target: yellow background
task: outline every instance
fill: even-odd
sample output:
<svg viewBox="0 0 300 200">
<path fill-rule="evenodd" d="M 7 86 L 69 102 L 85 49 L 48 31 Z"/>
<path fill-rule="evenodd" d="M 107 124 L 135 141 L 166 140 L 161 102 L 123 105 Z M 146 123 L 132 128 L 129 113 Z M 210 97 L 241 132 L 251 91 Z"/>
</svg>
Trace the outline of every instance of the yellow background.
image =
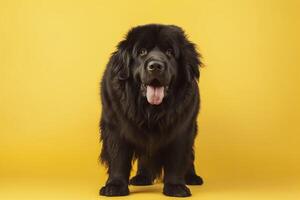
<svg viewBox="0 0 300 200">
<path fill-rule="evenodd" d="M 205 185 L 191 187 L 194 199 L 299 199 L 300 181 L 300 56 L 300 1 L 282 0 L 256 0 L 142 1 L 35 0 L 0 0 L 0 199 L 100 199 L 105 197 L 98 197 L 98 190 L 104 183 L 106 178 L 105 171 L 98 163 L 97 159 L 100 149 L 98 133 L 98 124 L 100 111 L 99 84 L 100 78 L 110 54 L 129 28 L 136 25 L 148 23 L 176 24 L 184 28 L 192 41 L 196 43 L 203 56 L 206 67 L 202 69 L 200 82 L 202 98 L 202 109 L 199 118 L 199 132 L 196 143 L 196 168 L 205 181 Z M 162 184 L 148 187 L 131 187 L 131 199 L 161 199 L 166 198 L 161 194 Z"/>
</svg>

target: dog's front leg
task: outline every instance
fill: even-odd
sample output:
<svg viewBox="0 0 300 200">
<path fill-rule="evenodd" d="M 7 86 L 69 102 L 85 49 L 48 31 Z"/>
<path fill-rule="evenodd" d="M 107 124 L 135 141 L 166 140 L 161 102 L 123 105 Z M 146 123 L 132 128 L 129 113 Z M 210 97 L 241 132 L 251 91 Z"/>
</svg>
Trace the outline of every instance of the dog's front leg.
<svg viewBox="0 0 300 200">
<path fill-rule="evenodd" d="M 168 196 L 183 197 L 191 196 L 191 194 L 189 188 L 185 185 L 185 181 L 184 177 L 187 169 L 188 164 L 190 161 L 190 150 L 188 142 L 184 139 L 180 138 L 181 139 L 176 140 L 170 144 L 167 148 L 165 152 L 164 159 L 165 160 L 164 165 L 164 184 L 163 193 Z"/>
<path fill-rule="evenodd" d="M 131 167 L 132 154 L 132 150 L 127 142 L 123 139 L 117 136 L 110 133 L 109 137 L 114 136 L 114 138 L 108 138 L 103 144 L 102 151 L 102 155 L 105 159 L 108 166 L 108 174 L 109 176 L 106 182 L 106 185 L 100 189 L 100 195 L 109 196 L 124 196 L 129 194 L 128 184 Z"/>
</svg>

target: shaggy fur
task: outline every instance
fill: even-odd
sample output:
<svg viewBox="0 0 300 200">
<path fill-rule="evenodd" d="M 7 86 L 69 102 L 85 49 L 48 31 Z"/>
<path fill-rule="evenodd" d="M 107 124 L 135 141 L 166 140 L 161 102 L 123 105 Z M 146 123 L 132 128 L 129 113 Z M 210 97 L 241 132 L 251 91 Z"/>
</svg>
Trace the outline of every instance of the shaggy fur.
<svg viewBox="0 0 300 200">
<path fill-rule="evenodd" d="M 173 25 L 151 24 L 132 28 L 127 34 L 125 39 L 118 44 L 117 51 L 113 53 L 107 65 L 101 84 L 102 114 L 100 124 L 102 145 L 101 160 L 107 167 L 109 176 L 105 186 L 101 188 L 100 195 L 111 196 L 129 195 L 128 184 L 139 185 L 151 185 L 155 179 L 159 177 L 162 171 L 164 175 L 163 179 L 164 185 L 163 194 L 171 196 L 190 196 L 191 194 L 185 184 L 198 185 L 202 184 L 202 179 L 195 174 L 193 145 L 197 130 L 197 124 L 196 120 L 200 103 L 198 84 L 200 60 L 194 44 L 187 39 L 182 29 Z M 166 88 L 163 100 L 159 105 L 151 105 L 146 99 L 146 85 L 152 85 Z M 165 71 L 157 75 L 151 75 L 148 68 L 146 68 L 148 57 L 160 59 Z M 138 170 L 136 175 L 129 181 L 132 160 L 138 159 Z"/>
</svg>

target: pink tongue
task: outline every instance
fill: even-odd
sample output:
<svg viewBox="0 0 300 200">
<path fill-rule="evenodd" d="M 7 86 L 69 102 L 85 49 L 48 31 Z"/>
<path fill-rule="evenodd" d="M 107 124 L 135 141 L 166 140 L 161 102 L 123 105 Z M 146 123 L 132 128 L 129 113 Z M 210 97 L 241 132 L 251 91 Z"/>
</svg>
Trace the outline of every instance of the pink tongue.
<svg viewBox="0 0 300 200">
<path fill-rule="evenodd" d="M 146 91 L 147 89 L 146 94 L 147 100 L 150 104 L 155 105 L 159 105 L 162 101 L 164 97 L 164 87 L 157 87 L 149 86 L 148 84 Z"/>
</svg>

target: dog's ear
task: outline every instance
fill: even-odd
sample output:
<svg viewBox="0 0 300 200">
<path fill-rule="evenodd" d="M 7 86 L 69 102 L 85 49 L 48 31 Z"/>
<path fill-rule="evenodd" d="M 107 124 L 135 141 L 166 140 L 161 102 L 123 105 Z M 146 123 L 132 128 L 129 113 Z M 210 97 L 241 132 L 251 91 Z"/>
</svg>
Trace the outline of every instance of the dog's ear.
<svg viewBox="0 0 300 200">
<path fill-rule="evenodd" d="M 178 33 L 179 37 L 178 37 L 180 45 L 181 53 L 181 58 L 182 64 L 184 69 L 183 70 L 185 77 L 186 78 L 188 82 L 190 82 L 195 79 L 198 80 L 200 76 L 200 68 L 202 65 L 201 59 L 200 61 L 201 55 L 197 52 L 195 44 L 194 44 L 188 40 L 187 36 L 182 28 L 178 26 L 174 25 L 169 25 L 169 27 Z"/>
<path fill-rule="evenodd" d="M 116 74 L 119 80 L 125 80 L 129 78 L 130 76 L 130 67 L 131 57 L 127 46 L 127 42 L 125 39 L 118 44 L 117 49 L 112 55 L 110 59 L 110 64 L 112 68 L 113 73 Z"/>
<path fill-rule="evenodd" d="M 199 80 L 200 72 L 200 68 L 202 65 L 201 59 L 200 61 L 201 56 L 197 51 L 195 45 L 187 40 L 185 40 L 183 49 L 182 53 L 182 57 L 184 65 L 186 78 L 189 82 L 193 80 L 194 79 Z"/>
</svg>

